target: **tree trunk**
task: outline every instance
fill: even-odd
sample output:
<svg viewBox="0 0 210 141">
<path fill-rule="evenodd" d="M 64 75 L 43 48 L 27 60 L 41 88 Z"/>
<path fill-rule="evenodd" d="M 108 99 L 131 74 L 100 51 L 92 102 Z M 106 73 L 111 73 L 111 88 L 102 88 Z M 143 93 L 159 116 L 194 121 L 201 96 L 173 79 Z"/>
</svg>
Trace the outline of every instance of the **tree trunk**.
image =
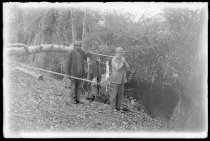
<svg viewBox="0 0 210 141">
<path fill-rule="evenodd" d="M 72 44 L 76 43 L 75 42 L 75 37 L 74 24 L 74 12 L 72 8 L 71 10 L 71 21 L 72 35 Z"/>
<path fill-rule="evenodd" d="M 83 28 L 82 39 L 82 47 L 84 50 L 84 43 L 85 29 L 85 21 L 86 15 L 86 11 L 84 10 L 83 24 Z"/>
</svg>

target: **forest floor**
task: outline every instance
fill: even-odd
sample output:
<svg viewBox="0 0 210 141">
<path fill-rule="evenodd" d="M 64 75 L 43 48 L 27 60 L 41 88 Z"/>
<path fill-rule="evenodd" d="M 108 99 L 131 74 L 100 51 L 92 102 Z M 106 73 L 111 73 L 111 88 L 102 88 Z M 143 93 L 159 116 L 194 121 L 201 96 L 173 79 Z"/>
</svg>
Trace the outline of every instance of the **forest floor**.
<svg viewBox="0 0 210 141">
<path fill-rule="evenodd" d="M 8 98 L 8 108 L 7 108 L 9 123 L 8 128 L 12 133 L 25 132 L 48 131 L 107 131 L 117 131 L 115 132 L 124 131 L 132 131 L 142 132 L 153 131 L 168 131 L 166 123 L 156 119 L 152 118 L 142 110 L 137 112 L 115 112 L 110 109 L 109 105 L 93 101 L 93 103 L 83 99 L 84 104 L 65 104 L 68 100 L 70 89 L 66 87 L 68 87 L 70 83 L 70 80 L 66 78 L 60 81 L 51 77 L 49 74 L 39 72 L 44 76 L 44 80 L 39 80 L 24 73 L 18 70 L 14 69 L 15 65 L 12 65 L 8 77 L 8 85 L 9 93 L 7 94 Z"/>
</svg>

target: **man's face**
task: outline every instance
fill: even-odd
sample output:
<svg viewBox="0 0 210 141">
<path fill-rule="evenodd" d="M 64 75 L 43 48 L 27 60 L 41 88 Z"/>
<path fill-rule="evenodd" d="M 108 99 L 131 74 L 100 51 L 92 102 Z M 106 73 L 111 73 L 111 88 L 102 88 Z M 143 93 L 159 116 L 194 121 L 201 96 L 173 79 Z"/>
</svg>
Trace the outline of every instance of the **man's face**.
<svg viewBox="0 0 210 141">
<path fill-rule="evenodd" d="M 124 53 L 122 52 L 116 52 L 116 56 L 120 58 L 121 57 L 122 57 Z"/>
<path fill-rule="evenodd" d="M 81 46 L 75 46 L 74 48 L 77 50 L 81 50 L 82 49 Z"/>
</svg>

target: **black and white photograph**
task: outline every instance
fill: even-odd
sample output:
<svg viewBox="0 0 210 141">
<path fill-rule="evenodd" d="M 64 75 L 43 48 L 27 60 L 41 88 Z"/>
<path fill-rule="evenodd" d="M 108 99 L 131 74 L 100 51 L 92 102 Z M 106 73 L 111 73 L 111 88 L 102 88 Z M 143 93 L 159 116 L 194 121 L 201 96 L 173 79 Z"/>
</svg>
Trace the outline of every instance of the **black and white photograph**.
<svg viewBox="0 0 210 141">
<path fill-rule="evenodd" d="M 83 2 L 3 2 L 3 134 L 4 138 L 141 138 L 207 138 L 208 134 L 208 2 L 202 2 Z"/>
</svg>

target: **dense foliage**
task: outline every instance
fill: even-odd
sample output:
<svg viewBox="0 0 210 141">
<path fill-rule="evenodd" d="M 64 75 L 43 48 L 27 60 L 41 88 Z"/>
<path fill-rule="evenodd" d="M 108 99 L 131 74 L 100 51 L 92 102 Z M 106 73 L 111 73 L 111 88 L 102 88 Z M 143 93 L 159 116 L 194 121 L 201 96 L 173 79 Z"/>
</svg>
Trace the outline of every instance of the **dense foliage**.
<svg viewBox="0 0 210 141">
<path fill-rule="evenodd" d="M 132 71 L 128 73 L 129 79 L 128 87 L 134 90 L 141 85 L 148 85 L 146 93 L 152 94 L 152 88 L 158 87 L 160 89 L 173 89 L 179 97 L 179 104 L 183 103 L 182 99 L 188 99 L 193 106 L 197 104 L 193 101 L 197 101 L 198 105 L 202 98 L 202 92 L 199 87 L 202 87 L 203 77 L 202 72 L 197 70 L 205 67 L 202 62 L 204 60 L 200 54 L 202 47 L 201 39 L 202 39 L 203 24 L 205 19 L 203 10 L 194 10 L 179 8 L 165 8 L 162 12 L 152 17 L 148 17 L 145 13 L 137 22 L 133 20 L 134 15 L 120 11 L 106 11 L 90 9 L 86 9 L 85 30 L 84 39 L 84 49 L 100 53 L 114 55 L 114 48 L 121 46 L 126 50 L 125 54 Z M 72 32 L 71 25 L 73 20 L 76 33 L 76 38 L 81 40 L 83 31 L 83 22 L 84 12 L 80 9 L 74 9 L 74 15 L 72 16 L 72 9 L 57 8 L 47 9 L 23 9 L 16 6 L 11 8 L 14 18 L 9 22 L 10 26 L 9 31 L 9 43 L 15 43 L 17 42 L 29 45 L 48 44 L 57 44 L 68 45 L 72 43 Z M 58 63 L 65 61 L 67 55 L 56 53 L 42 53 L 22 57 L 22 60 L 26 60 L 40 65 L 41 67 L 59 72 L 63 71 L 63 65 Z M 178 118 L 180 113 L 184 113 L 184 117 L 190 117 L 189 109 L 193 107 L 183 108 L 178 110 L 176 105 L 173 115 L 177 112 L 176 119 L 182 120 L 185 118 Z M 191 85 L 192 79 L 196 79 L 197 77 L 202 79 L 197 83 Z M 194 110 L 195 111 L 201 107 L 197 106 Z M 191 91 L 192 87 L 198 91 Z M 178 128 L 183 126 L 186 122 L 185 121 Z M 186 103 L 181 106 L 187 107 Z M 136 91 L 135 95 L 139 94 Z"/>
</svg>

